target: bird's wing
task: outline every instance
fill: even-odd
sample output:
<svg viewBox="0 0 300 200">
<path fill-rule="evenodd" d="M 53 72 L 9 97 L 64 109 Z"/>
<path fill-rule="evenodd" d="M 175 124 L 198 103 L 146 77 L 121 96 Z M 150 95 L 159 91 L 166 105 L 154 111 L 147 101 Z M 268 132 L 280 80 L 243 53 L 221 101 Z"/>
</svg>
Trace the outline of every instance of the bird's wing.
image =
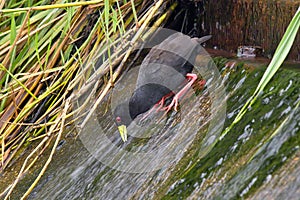
<svg viewBox="0 0 300 200">
<path fill-rule="evenodd" d="M 167 38 L 162 42 L 158 45 L 154 46 L 145 58 L 142 63 L 139 71 L 139 75 L 137 81 L 136 88 L 149 83 L 159 84 L 164 86 L 173 90 L 177 89 L 182 83 L 185 79 L 185 75 L 192 71 L 195 60 L 195 58 L 198 53 L 198 48 L 200 47 L 200 43 L 202 43 L 211 38 L 211 36 L 205 36 L 201 38 L 191 38 L 188 36 L 181 33 L 175 33 Z"/>
<path fill-rule="evenodd" d="M 185 76 L 186 72 L 180 71 L 186 60 L 178 56 L 166 51 L 156 50 L 149 55 L 147 59 L 145 59 L 140 68 L 136 88 L 138 88 L 146 84 L 158 84 L 168 88 L 173 91 L 185 80 Z"/>
</svg>

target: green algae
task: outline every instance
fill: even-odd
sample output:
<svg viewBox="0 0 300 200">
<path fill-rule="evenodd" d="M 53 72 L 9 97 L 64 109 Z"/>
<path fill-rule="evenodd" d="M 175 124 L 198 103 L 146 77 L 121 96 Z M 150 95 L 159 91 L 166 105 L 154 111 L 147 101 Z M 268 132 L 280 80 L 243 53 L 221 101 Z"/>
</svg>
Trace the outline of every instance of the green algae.
<svg viewBox="0 0 300 200">
<path fill-rule="evenodd" d="M 233 193 L 230 198 L 237 199 L 247 197 L 256 191 L 265 181 L 267 176 L 275 172 L 296 152 L 300 143 L 300 138 L 297 124 L 295 133 L 283 143 L 277 153 L 265 159 L 263 163 L 251 176 L 245 177 L 245 181 L 234 191 L 231 190 L 230 184 L 234 183 L 234 178 L 251 162 L 253 158 L 262 146 L 270 142 L 273 134 L 280 125 L 289 115 L 299 99 L 299 88 L 300 74 L 291 70 L 281 69 L 273 78 L 271 82 L 265 89 L 265 93 L 260 95 L 257 101 L 245 115 L 240 122 L 236 124 L 224 138 L 216 144 L 209 154 L 200 160 L 187 172 L 171 186 L 169 185 L 169 191 L 162 199 L 184 199 L 190 196 L 196 189 L 204 194 L 206 189 L 214 186 L 212 182 L 221 184 L 229 190 L 224 190 L 219 194 L 215 191 L 210 195 L 217 199 L 223 199 L 229 193 Z M 241 107 L 248 99 L 255 89 L 264 71 L 264 68 L 246 69 L 240 65 L 232 70 L 226 84 L 227 92 L 231 94 L 227 102 L 228 112 L 227 119 L 224 126 L 229 126 Z M 223 60 L 215 62 L 219 65 L 226 61 Z M 239 83 L 245 77 L 243 84 Z M 267 152 L 261 151 L 260 155 Z M 201 189 L 198 188 L 201 184 Z M 222 69 L 223 71 L 228 69 Z"/>
<path fill-rule="evenodd" d="M 207 131 L 207 125 L 199 129 L 196 137 L 181 159 L 177 161 L 175 166 L 171 166 L 167 176 L 162 173 L 163 169 L 152 173 L 142 174 L 127 174 L 109 168 L 95 161 L 87 161 L 89 154 L 81 143 L 72 146 L 69 141 L 57 154 L 58 158 L 54 159 L 41 182 L 34 191 L 37 199 L 51 195 L 52 190 L 47 188 L 63 188 L 68 192 L 59 194 L 57 198 L 63 198 L 71 197 L 75 199 L 92 199 L 99 196 L 103 193 L 109 192 L 103 196 L 116 197 L 112 195 L 123 190 L 133 191 L 131 199 L 140 199 L 142 193 L 146 199 L 184 199 L 188 198 L 213 199 L 238 199 L 250 197 L 264 185 L 268 183 L 269 178 L 291 160 L 300 147 L 299 120 L 299 111 L 295 108 L 299 98 L 299 89 L 300 73 L 286 69 L 280 69 L 260 97 L 244 116 L 240 122 L 236 124 L 228 134 L 214 146 L 206 156 L 201 156 L 200 144 Z M 230 125 L 236 115 L 255 89 L 265 69 L 264 67 L 256 68 L 247 66 L 242 63 L 236 64 L 234 68 L 224 67 L 228 61 L 227 59 L 219 58 L 215 60 L 226 84 L 226 91 L 228 95 L 227 106 L 227 116 L 224 128 Z M 110 137 L 115 132 L 110 130 L 113 123 L 108 112 L 100 120 Z M 136 140 L 125 149 L 132 150 L 148 142 L 142 140 Z M 144 181 L 141 185 L 130 182 L 138 177 L 144 177 Z M 125 181 L 121 188 L 115 188 L 114 183 L 122 181 L 122 177 Z M 22 183 L 26 184 L 27 180 L 34 178 L 35 174 L 28 174 Z M 150 191 L 155 190 L 154 194 L 145 195 L 143 191 Z M 102 104 L 101 111 L 107 110 L 107 104 Z M 107 186 L 111 186 L 111 191 L 102 190 Z M 58 179 L 62 183 L 53 183 Z M 200 91 L 197 97 L 202 96 Z M 20 186 L 19 191 L 24 190 Z"/>
</svg>

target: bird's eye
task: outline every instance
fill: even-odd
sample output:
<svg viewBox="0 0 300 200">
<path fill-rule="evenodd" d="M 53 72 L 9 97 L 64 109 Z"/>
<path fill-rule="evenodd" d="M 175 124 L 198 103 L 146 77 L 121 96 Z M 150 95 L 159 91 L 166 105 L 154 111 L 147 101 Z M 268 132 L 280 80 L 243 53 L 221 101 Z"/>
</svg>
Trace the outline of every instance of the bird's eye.
<svg viewBox="0 0 300 200">
<path fill-rule="evenodd" d="M 118 116 L 117 118 L 116 116 L 116 121 L 119 122 L 121 122 L 121 118 Z"/>
</svg>

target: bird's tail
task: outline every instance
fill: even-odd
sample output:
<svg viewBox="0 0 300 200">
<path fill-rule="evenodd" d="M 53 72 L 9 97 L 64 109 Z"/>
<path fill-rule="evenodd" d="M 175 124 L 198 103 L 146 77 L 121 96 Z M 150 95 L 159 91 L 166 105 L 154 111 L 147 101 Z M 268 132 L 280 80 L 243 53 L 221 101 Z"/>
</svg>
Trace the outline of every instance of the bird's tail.
<svg viewBox="0 0 300 200">
<path fill-rule="evenodd" d="M 211 38 L 213 36 L 211 35 L 206 35 L 208 36 L 204 36 L 200 38 L 191 38 L 195 40 L 200 44 L 201 44 L 205 42 Z"/>
</svg>

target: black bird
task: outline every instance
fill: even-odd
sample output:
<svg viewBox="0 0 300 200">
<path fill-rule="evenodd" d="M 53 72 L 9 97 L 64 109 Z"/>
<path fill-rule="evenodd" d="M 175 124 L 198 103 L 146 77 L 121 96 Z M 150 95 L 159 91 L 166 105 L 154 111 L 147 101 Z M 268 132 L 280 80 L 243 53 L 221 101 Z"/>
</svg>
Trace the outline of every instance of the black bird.
<svg viewBox="0 0 300 200">
<path fill-rule="evenodd" d="M 179 98 L 188 90 L 197 78 L 196 74 L 191 74 L 196 57 L 200 50 L 200 44 L 211 38 L 211 36 L 205 36 L 201 38 L 191 38 L 181 33 L 175 33 L 167 38 L 158 45 L 154 46 L 143 61 L 140 67 L 136 87 L 131 97 L 128 102 L 120 104 L 116 107 L 113 114 L 121 136 L 123 141 L 127 141 L 127 131 L 126 127 L 140 114 L 144 113 L 154 106 L 155 104 L 159 103 L 162 108 L 165 98 L 171 94 L 175 94 L 175 91 L 187 81 L 189 82 L 174 96 L 172 101 L 168 106 L 163 109 L 167 112 L 173 107 L 177 112 L 178 102 Z"/>
</svg>

